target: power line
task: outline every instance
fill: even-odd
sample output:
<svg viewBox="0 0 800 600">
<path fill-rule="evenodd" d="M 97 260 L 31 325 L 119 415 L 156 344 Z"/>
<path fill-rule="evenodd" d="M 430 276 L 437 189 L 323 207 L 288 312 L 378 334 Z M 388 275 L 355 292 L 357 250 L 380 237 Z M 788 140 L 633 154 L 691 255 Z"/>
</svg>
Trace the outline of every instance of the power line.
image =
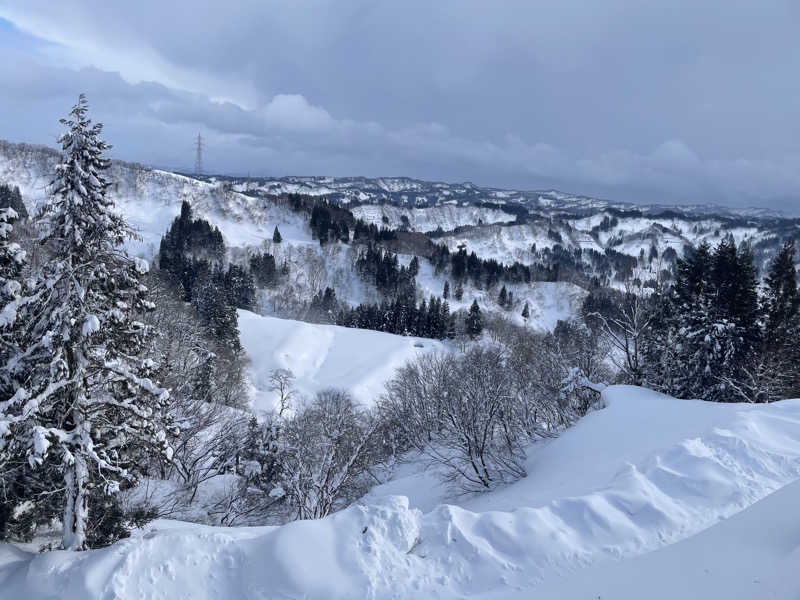
<svg viewBox="0 0 800 600">
<path fill-rule="evenodd" d="M 203 142 L 200 132 L 197 136 L 196 147 L 195 170 L 195 175 L 201 175 L 203 172 L 203 159 L 202 155 L 203 149 Z"/>
</svg>

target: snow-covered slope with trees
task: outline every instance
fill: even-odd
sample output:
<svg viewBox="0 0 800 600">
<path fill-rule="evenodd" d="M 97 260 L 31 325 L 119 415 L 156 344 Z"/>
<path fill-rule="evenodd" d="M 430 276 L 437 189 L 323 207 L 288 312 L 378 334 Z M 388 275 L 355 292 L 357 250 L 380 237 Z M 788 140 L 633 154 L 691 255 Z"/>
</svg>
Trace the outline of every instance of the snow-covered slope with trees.
<svg viewBox="0 0 800 600">
<path fill-rule="evenodd" d="M 109 548 L 81 553 L 59 552 L 32 555 L 8 545 L 0 546 L 0 584 L 9 597 L 46 598 L 146 597 L 151 598 L 485 598 L 532 597 L 639 599 L 645 597 L 710 598 L 723 588 L 735 598 L 792 598 L 800 590 L 790 568 L 800 549 L 800 531 L 793 511 L 800 494 L 796 482 L 800 476 L 800 399 L 766 405 L 716 404 L 677 400 L 638 388 L 613 386 L 603 393 L 607 407 L 591 414 L 558 439 L 530 453 L 530 476 L 501 490 L 420 511 L 404 496 L 375 497 L 321 520 L 295 522 L 281 527 L 221 528 L 160 521 Z M 666 581 L 669 573 L 679 573 L 686 580 Z M 745 534 L 752 543 L 746 545 L 735 537 Z"/>
<path fill-rule="evenodd" d="M 263 411 L 275 410 L 277 393 L 270 389 L 270 375 L 276 369 L 288 369 L 295 375 L 297 391 L 309 397 L 326 387 L 349 390 L 355 399 L 365 406 L 371 406 L 383 391 L 384 383 L 393 376 L 395 370 L 420 354 L 443 350 L 442 342 L 435 340 L 401 336 L 381 332 L 267 317 L 243 310 L 238 312 L 241 342 L 249 358 L 254 408 Z"/>
<path fill-rule="evenodd" d="M 352 207 L 351 211 L 355 217 L 379 227 L 388 227 L 394 229 L 406 228 L 412 231 L 427 232 L 438 230 L 450 231 L 463 226 L 514 222 L 516 216 L 500 209 L 468 205 L 460 206 L 453 204 L 448 204 L 427 208 L 410 208 L 385 204 L 370 205 L 366 204 Z"/>
<path fill-rule="evenodd" d="M 235 189 L 248 193 L 271 196 L 278 196 L 291 193 L 325 197 L 345 204 L 362 202 L 416 207 L 449 204 L 469 205 L 485 203 L 519 205 L 532 209 L 573 212 L 594 212 L 607 209 L 623 209 L 637 208 L 652 213 L 659 213 L 666 209 L 676 210 L 686 215 L 722 214 L 729 216 L 763 217 L 780 215 L 774 211 L 754 208 L 732 209 L 717 205 L 705 204 L 670 206 L 643 203 L 637 204 L 619 202 L 566 193 L 555 190 L 512 190 L 478 186 L 470 182 L 452 183 L 424 181 L 405 177 L 383 177 L 379 178 L 315 176 L 255 177 L 251 178 L 207 177 L 213 181 L 223 180 L 233 182 Z"/>
<path fill-rule="evenodd" d="M 567 250 L 617 251 L 642 261 L 641 268 L 651 272 L 668 249 L 681 257 L 685 247 L 707 241 L 713 245 L 730 233 L 738 243 L 747 241 L 754 249 L 758 266 L 764 265 L 786 237 L 800 233 L 800 221 L 780 218 L 765 211 L 736 211 L 714 206 L 670 207 L 616 203 L 554 192 L 522 192 L 483 188 L 469 184 L 447 184 L 399 178 L 370 179 L 366 178 L 296 177 L 277 179 L 242 179 L 219 177 L 193 177 L 146 168 L 137 164 L 114 161 L 110 174 L 115 183 L 110 192 L 118 207 L 139 232 L 143 240 L 134 246 L 137 253 L 153 255 L 159 240 L 184 200 L 189 201 L 198 215 L 205 216 L 220 228 L 229 246 L 257 246 L 270 238 L 275 225 L 279 225 L 286 240 L 304 244 L 312 241 L 306 222 L 274 200 L 291 193 L 305 194 L 348 205 L 355 217 L 378 226 L 430 233 L 440 228 L 446 235 L 433 239 L 453 250 L 462 244 L 482 258 L 492 258 L 507 263 L 518 260 L 526 264 L 535 258 L 532 247 L 540 250 L 558 245 Z M 18 186 L 30 210 L 45 197 L 58 156 L 54 149 L 0 141 L 0 181 Z M 516 224 L 518 213 L 528 222 Z"/>
<path fill-rule="evenodd" d="M 220 228 L 228 244 L 233 246 L 256 245 L 271 238 L 274 226 L 279 225 L 287 239 L 299 242 L 311 241 L 309 233 L 300 219 L 272 203 L 266 206 L 232 190 L 229 185 L 215 184 L 168 172 L 150 169 L 139 164 L 114 161 L 109 172 L 109 178 L 113 183 L 109 193 L 118 209 L 135 229 L 142 239 L 134 247 L 136 252 L 151 256 L 157 251 L 158 243 L 174 217 L 179 213 L 181 204 L 185 200 L 189 202 L 197 214 L 207 217 Z M 31 214 L 47 195 L 59 157 L 56 151 L 46 147 L 23 144 L 13 144 L 0 140 L 0 182 L 8 182 L 19 188 Z"/>
</svg>

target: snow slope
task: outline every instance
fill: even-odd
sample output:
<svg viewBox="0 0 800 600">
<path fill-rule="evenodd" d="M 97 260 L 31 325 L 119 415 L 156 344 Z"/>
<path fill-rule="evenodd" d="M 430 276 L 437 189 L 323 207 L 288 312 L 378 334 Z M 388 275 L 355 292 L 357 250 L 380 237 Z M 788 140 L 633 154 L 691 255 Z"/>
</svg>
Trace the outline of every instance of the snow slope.
<svg viewBox="0 0 800 600">
<path fill-rule="evenodd" d="M 0 589 L 15 598 L 365 598 L 612 598 L 620 600 L 647 598 L 796 598 L 800 532 L 796 511 L 800 473 L 800 399 L 765 405 L 727 405 L 675 400 L 640 388 L 616 386 L 603 393 L 609 407 L 593 413 L 561 437 L 531 454 L 529 478 L 502 490 L 465 500 L 463 506 L 441 505 L 423 513 L 402 496 L 376 497 L 319 521 L 296 522 L 280 527 L 229 529 L 162 521 L 111 548 L 78 554 L 66 552 L 31 555 L 8 546 L 0 546 Z M 672 572 L 684 580 L 666 580 Z M 780 493 L 755 503 L 787 485 Z"/>
<path fill-rule="evenodd" d="M 207 182 L 177 174 L 148 168 L 138 164 L 113 161 L 107 178 L 112 182 L 110 194 L 117 207 L 142 239 L 130 245 L 131 252 L 150 258 L 155 253 L 161 238 L 180 209 L 183 200 L 189 201 L 197 215 L 205 217 L 220 229 L 228 246 L 260 245 L 264 240 L 271 240 L 275 225 L 279 226 L 285 241 L 297 243 L 311 243 L 310 232 L 301 217 L 274 203 L 248 197 L 223 184 Z M 0 182 L 9 182 L 19 188 L 30 213 L 46 198 L 59 156 L 55 150 L 40 146 L 0 142 Z"/>
<path fill-rule="evenodd" d="M 324 388 L 333 387 L 348 390 L 358 402 L 370 406 L 383 391 L 384 383 L 393 376 L 395 370 L 419 354 L 444 349 L 440 341 L 400 336 L 381 332 L 261 316 L 248 311 L 238 310 L 241 342 L 250 360 L 250 376 L 253 386 L 253 405 L 256 410 L 268 411 L 274 408 L 278 396 L 269 390 L 269 377 L 272 370 L 278 368 L 290 369 L 296 377 L 296 387 L 302 394 L 311 395 Z"/>
</svg>

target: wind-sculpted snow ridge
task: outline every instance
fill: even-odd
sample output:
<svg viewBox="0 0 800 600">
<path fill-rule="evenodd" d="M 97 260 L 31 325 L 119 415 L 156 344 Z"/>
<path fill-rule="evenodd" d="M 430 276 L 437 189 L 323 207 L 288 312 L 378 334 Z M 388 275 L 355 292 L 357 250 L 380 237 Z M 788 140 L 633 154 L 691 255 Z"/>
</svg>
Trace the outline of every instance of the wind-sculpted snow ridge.
<svg viewBox="0 0 800 600">
<path fill-rule="evenodd" d="M 366 505 L 356 505 L 322 520 L 295 522 L 278 528 L 217 528 L 166 521 L 154 522 L 146 532 L 102 550 L 81 553 L 57 552 L 33 555 L 0 545 L 0 589 L 14 598 L 308 598 L 426 598 L 502 597 L 513 592 L 535 594 L 538 585 L 597 562 L 621 560 L 669 545 L 712 526 L 800 477 L 800 399 L 767 405 L 724 405 L 671 399 L 640 388 L 612 386 L 603 393 L 608 406 L 577 425 L 563 447 L 563 479 L 567 482 L 585 471 L 614 472 L 610 479 L 587 493 L 568 497 L 552 497 L 507 511 L 476 512 L 445 504 L 426 514 L 410 507 L 406 497 L 390 496 Z M 640 427 L 645 419 L 652 432 L 631 430 L 631 439 L 613 443 L 610 453 L 587 453 L 580 462 L 572 453 L 582 438 L 589 448 L 625 427 Z M 525 497 L 516 487 L 535 488 L 537 472 L 533 471 L 526 480 L 481 497 L 481 504 L 491 505 L 492 494 Z M 559 457 L 561 438 L 546 447 L 551 461 Z M 634 463 L 623 458 L 645 455 Z"/>
</svg>

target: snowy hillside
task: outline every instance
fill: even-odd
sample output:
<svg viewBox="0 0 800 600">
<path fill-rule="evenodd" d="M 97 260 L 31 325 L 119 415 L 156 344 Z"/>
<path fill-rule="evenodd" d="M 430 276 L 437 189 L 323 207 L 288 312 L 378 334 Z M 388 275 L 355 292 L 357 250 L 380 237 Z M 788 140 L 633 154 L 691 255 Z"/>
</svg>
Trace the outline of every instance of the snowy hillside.
<svg viewBox="0 0 800 600">
<path fill-rule="evenodd" d="M 290 369 L 297 378 L 296 386 L 299 392 L 309 396 L 320 390 L 331 387 L 349 390 L 355 399 L 369 407 L 383 391 L 384 383 L 393 376 L 394 370 L 420 354 L 443 349 L 442 343 L 434 340 L 400 336 L 380 332 L 266 317 L 241 310 L 238 312 L 241 342 L 250 360 L 250 372 L 253 385 L 253 405 L 256 410 L 272 410 L 275 404 L 274 393 L 269 390 L 269 374 L 274 369 Z"/>
<path fill-rule="evenodd" d="M 449 204 L 427 208 L 408 208 L 389 205 L 363 205 L 353 207 L 351 211 L 355 217 L 377 226 L 398 229 L 406 226 L 410 231 L 427 232 L 438 230 L 451 231 L 461 226 L 513 222 L 516 216 L 498 209 L 473 206 L 458 206 Z"/>
<path fill-rule="evenodd" d="M 482 496 L 452 499 L 449 505 L 428 506 L 415 499 L 429 495 L 430 479 L 411 474 L 388 490 L 376 489 L 365 501 L 319 521 L 298 521 L 281 527 L 217 528 L 158 520 L 131 538 L 104 549 L 80 553 L 61 551 L 37 555 L 0 545 L 0 586 L 12 598 L 144 597 L 151 598 L 521 598 L 533 597 L 638 599 L 643 598 L 797 598 L 800 586 L 792 568 L 800 550 L 800 529 L 794 508 L 800 498 L 800 473 L 800 399 L 765 405 L 717 404 L 677 400 L 638 388 L 613 386 L 604 392 L 605 408 L 590 414 L 564 435 L 529 452 L 528 478 Z"/>
<path fill-rule="evenodd" d="M 213 184 L 176 174 L 147 168 L 138 164 L 114 161 L 108 177 L 114 182 L 110 193 L 117 207 L 143 239 L 133 247 L 135 252 L 151 257 L 157 249 L 159 241 L 174 217 L 178 214 L 183 200 L 188 201 L 198 215 L 206 216 L 221 230 L 228 244 L 234 246 L 257 245 L 266 239 L 271 239 L 273 228 L 279 224 L 287 239 L 300 242 L 310 242 L 311 238 L 301 219 L 274 205 L 266 206 L 223 185 Z M 19 187 L 30 213 L 45 198 L 57 164 L 58 153 L 46 147 L 0 142 L 0 182 L 7 182 Z"/>
<path fill-rule="evenodd" d="M 441 230 L 447 234 L 432 241 L 446 244 L 452 251 L 462 244 L 479 256 L 510 263 L 516 260 L 528 265 L 533 259 L 532 246 L 540 250 L 558 245 L 568 250 L 616 251 L 638 259 L 643 253 L 647 258 L 654 248 L 661 257 L 669 248 L 681 257 L 685 247 L 706 241 L 713 245 L 730 233 L 738 243 L 747 242 L 755 248 L 757 263 L 762 266 L 787 236 L 800 236 L 800 221 L 776 218 L 761 211 L 734 211 L 715 206 L 691 207 L 636 206 L 623 203 L 613 203 L 555 192 L 522 192 L 482 188 L 469 184 L 449 184 L 398 178 L 291 177 L 278 179 L 197 178 L 145 168 L 135 164 L 115 161 L 111 170 L 113 198 L 143 239 L 133 247 L 138 254 L 151 255 L 184 199 L 190 202 L 198 215 L 205 216 L 220 228 L 229 246 L 258 246 L 270 237 L 277 224 L 285 240 L 303 245 L 313 241 L 305 219 L 275 202 L 277 196 L 293 193 L 307 194 L 350 205 L 354 216 L 377 226 L 423 232 Z M 0 141 L 0 181 L 19 186 L 30 209 L 45 197 L 58 154 L 49 148 Z M 528 223 L 516 224 L 518 211 L 530 211 Z M 493 206 L 478 206 L 489 201 Z"/>
<path fill-rule="evenodd" d="M 437 241 L 446 244 L 452 252 L 462 245 L 482 258 L 493 259 L 507 263 L 516 260 L 526 264 L 534 261 L 533 246 L 538 250 L 560 246 L 568 250 L 593 250 L 603 254 L 607 248 L 638 259 L 643 253 L 646 258 L 654 247 L 660 257 L 670 248 L 680 257 L 687 247 L 706 242 L 713 246 L 730 234 L 738 244 L 747 243 L 754 245 L 765 243 L 777 247 L 782 237 L 757 223 L 732 224 L 719 218 L 710 217 L 699 220 L 683 218 L 617 217 L 607 230 L 598 230 L 597 226 L 605 219 L 612 219 L 611 214 L 600 212 L 590 217 L 564 218 L 554 222 L 546 221 L 502 226 L 497 224 L 470 228 L 438 237 Z"/>
</svg>

